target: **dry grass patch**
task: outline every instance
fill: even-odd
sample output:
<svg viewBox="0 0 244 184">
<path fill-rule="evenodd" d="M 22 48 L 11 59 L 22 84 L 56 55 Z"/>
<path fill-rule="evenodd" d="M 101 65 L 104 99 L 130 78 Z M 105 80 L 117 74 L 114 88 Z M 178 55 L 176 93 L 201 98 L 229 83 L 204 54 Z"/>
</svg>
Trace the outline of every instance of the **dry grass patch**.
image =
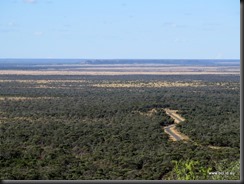
<svg viewBox="0 0 244 184">
<path fill-rule="evenodd" d="M 227 149 L 231 147 L 224 147 L 216 146 L 208 145 L 209 148 L 217 150 L 223 149 Z"/>
<path fill-rule="evenodd" d="M 195 87 L 204 86 L 206 85 L 200 82 L 183 82 L 179 81 L 173 82 L 163 81 L 151 82 L 145 83 L 147 82 L 140 82 L 128 81 L 130 82 L 122 83 L 115 83 L 117 82 L 111 83 L 106 83 L 96 84 L 92 84 L 90 85 L 95 87 L 110 88 L 128 88 L 139 87 L 137 88 L 144 87 L 152 87 L 156 88 L 167 87 Z"/>
<path fill-rule="evenodd" d="M 81 83 L 88 82 L 88 80 L 0 80 L 0 82 L 13 82 L 26 83 L 30 83 L 45 84 L 60 83 L 68 82 L 75 83 Z"/>
<path fill-rule="evenodd" d="M 49 99 L 60 98 L 58 97 L 0 97 L 0 101 L 9 100 L 19 101 L 22 100 L 26 100 L 41 99 Z"/>
</svg>

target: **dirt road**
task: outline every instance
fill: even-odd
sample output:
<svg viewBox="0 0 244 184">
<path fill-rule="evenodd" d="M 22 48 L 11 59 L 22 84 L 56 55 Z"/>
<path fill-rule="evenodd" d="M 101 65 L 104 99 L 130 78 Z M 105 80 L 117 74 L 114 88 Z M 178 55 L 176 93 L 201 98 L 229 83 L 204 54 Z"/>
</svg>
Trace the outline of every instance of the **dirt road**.
<svg viewBox="0 0 244 184">
<path fill-rule="evenodd" d="M 163 128 L 165 132 L 166 133 L 170 136 L 170 140 L 175 141 L 182 141 L 180 140 L 186 141 L 190 141 L 194 144 L 201 147 L 205 147 L 204 146 L 194 141 L 189 139 L 189 137 L 184 134 L 180 132 L 176 129 L 176 125 L 183 121 L 185 121 L 185 119 L 175 112 L 177 112 L 177 110 L 172 110 L 165 108 L 167 109 L 164 109 L 166 113 L 167 114 L 172 118 L 174 119 L 174 124 L 172 124 Z M 217 150 L 224 149 L 230 149 L 230 147 L 225 147 L 219 146 L 207 145 L 209 146 L 205 146 L 206 147 Z"/>
<path fill-rule="evenodd" d="M 180 123 L 181 121 L 185 121 L 185 119 L 178 114 L 177 113 L 178 110 L 171 110 L 167 108 L 164 109 L 167 115 L 168 114 L 170 116 L 172 117 L 170 118 L 173 118 L 176 124 L 177 122 L 177 124 Z"/>
<path fill-rule="evenodd" d="M 167 114 L 172 118 L 174 119 L 174 124 L 164 127 L 164 131 L 169 135 L 171 140 L 176 141 L 185 140 L 189 140 L 189 137 L 185 135 L 177 130 L 176 129 L 176 124 L 178 124 L 183 121 L 185 121 L 185 119 L 178 114 L 176 114 L 177 110 L 164 109 L 166 113 Z"/>
<path fill-rule="evenodd" d="M 175 125 L 173 124 L 174 125 L 170 125 L 164 128 L 164 131 L 168 134 L 170 135 L 171 140 L 175 141 L 179 141 L 183 139 L 179 136 L 177 135 L 179 134 L 177 134 L 172 130 L 175 129 Z"/>
</svg>

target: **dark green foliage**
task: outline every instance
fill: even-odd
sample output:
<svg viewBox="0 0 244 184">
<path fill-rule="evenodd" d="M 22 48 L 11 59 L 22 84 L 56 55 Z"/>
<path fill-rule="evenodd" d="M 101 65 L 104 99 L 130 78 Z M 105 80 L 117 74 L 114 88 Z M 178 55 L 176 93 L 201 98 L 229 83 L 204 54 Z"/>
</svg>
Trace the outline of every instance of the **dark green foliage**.
<svg viewBox="0 0 244 184">
<path fill-rule="evenodd" d="M 8 76 L 1 75 L 0 79 L 5 81 L 0 83 L 0 132 L 0 179 L 67 179 L 71 180 L 84 179 L 134 179 L 138 180 L 147 179 L 157 180 L 162 178 L 173 171 L 174 165 L 171 161 L 175 160 L 181 162 L 187 159 L 197 161 L 197 166 L 206 168 L 211 167 L 214 171 L 219 167 L 218 163 L 224 160 L 226 164 L 234 163 L 240 158 L 240 145 L 239 123 L 240 119 L 239 100 L 240 96 L 238 76 L 221 76 L 215 77 L 210 75 L 202 76 L 98 76 Z M 207 86 L 197 87 L 137 88 L 99 88 L 91 85 L 106 81 L 112 82 L 142 81 L 146 82 L 155 81 L 183 81 L 200 80 Z M 188 120 L 180 124 L 178 128 L 201 146 L 197 146 L 191 143 L 173 142 L 168 141 L 168 135 L 163 132 L 162 127 L 173 123 L 172 119 L 166 115 L 162 108 L 179 109 L 179 113 Z M 34 80 L 60 80 L 67 81 L 46 83 L 44 88 L 37 88 L 41 85 Z M 228 148 L 218 150 L 210 149 L 207 145 L 223 146 Z M 33 82 L 23 83 L 16 81 L 6 81 L 14 79 L 33 80 Z M 230 83 L 225 86 L 216 86 L 215 82 L 226 82 Z M 9 97 L 22 97 L 34 97 L 30 99 L 22 99 L 16 100 Z M 158 110 L 151 115 L 147 113 L 152 109 Z M 85 82 L 75 82 L 70 80 L 85 80 Z"/>
</svg>

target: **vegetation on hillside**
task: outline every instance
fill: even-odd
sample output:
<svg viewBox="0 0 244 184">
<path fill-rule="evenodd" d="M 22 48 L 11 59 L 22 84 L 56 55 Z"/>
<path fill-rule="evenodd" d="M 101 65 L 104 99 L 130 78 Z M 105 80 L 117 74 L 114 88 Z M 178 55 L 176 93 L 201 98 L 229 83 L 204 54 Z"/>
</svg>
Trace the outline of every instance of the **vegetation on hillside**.
<svg viewBox="0 0 244 184">
<path fill-rule="evenodd" d="M 0 82 L 0 175 L 0 179 L 56 179 L 69 180 L 86 179 L 91 180 L 96 179 L 115 180 L 120 179 L 125 180 L 192 179 L 238 179 L 239 175 L 240 144 L 240 100 L 239 76 L 214 76 L 210 75 L 194 76 L 83 76 L 30 76 L 0 75 Z M 190 137 L 196 144 L 190 142 L 170 142 L 167 134 L 163 131 L 162 127 L 173 123 L 172 119 L 164 112 L 162 108 L 176 109 L 187 120 L 176 126 L 179 130 Z M 133 81 L 137 83 L 145 83 L 161 81 L 173 81 L 190 82 L 195 80 L 204 85 L 183 87 L 118 87 L 114 88 L 93 86 L 94 84 L 109 83 L 119 83 L 124 84 Z M 208 174 L 211 172 L 232 172 L 236 174 L 227 176 Z M 223 149 L 210 149 L 208 145 L 223 147 Z"/>
</svg>

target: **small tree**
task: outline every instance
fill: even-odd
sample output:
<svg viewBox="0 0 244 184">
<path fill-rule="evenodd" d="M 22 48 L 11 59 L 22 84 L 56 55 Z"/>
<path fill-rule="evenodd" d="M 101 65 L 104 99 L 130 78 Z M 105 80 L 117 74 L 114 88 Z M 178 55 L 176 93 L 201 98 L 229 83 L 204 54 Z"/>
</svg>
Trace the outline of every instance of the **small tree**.
<svg viewBox="0 0 244 184">
<path fill-rule="evenodd" d="M 174 167 L 169 177 L 165 179 L 172 180 L 204 180 L 208 179 L 209 175 L 209 173 L 212 169 L 209 167 L 206 168 L 201 166 L 200 165 L 199 161 L 196 161 L 187 159 L 186 161 L 180 160 L 181 161 L 177 161 L 173 160 L 172 162 L 174 165 Z"/>
</svg>

